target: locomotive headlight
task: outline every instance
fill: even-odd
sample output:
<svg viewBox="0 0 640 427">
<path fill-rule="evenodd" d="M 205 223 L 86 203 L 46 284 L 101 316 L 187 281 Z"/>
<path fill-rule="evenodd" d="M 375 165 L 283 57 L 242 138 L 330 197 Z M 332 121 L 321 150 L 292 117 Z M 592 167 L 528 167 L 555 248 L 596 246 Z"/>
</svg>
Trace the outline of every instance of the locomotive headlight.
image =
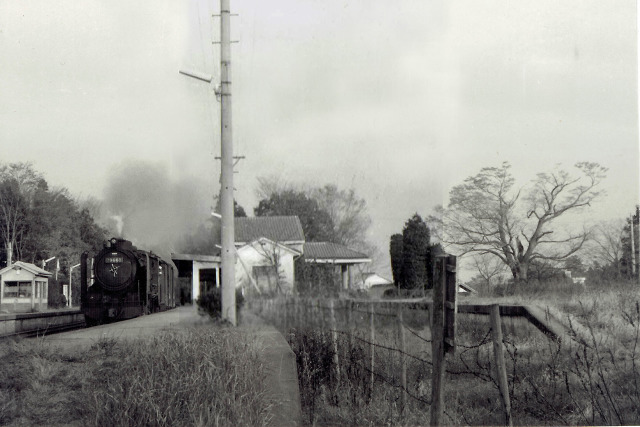
<svg viewBox="0 0 640 427">
<path fill-rule="evenodd" d="M 112 238 L 111 240 L 111 244 L 114 245 L 116 244 L 117 240 L 116 238 Z"/>
</svg>

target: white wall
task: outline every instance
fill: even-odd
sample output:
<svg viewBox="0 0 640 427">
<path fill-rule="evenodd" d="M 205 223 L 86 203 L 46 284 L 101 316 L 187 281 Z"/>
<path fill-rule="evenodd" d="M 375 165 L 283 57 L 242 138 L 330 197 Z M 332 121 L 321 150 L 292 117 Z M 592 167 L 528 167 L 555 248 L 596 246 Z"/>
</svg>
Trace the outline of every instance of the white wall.
<svg viewBox="0 0 640 427">
<path fill-rule="evenodd" d="M 254 284 L 249 276 L 253 274 L 253 266 L 270 266 L 274 263 L 267 257 L 275 252 L 278 255 L 279 259 L 278 271 L 280 279 L 279 285 L 284 292 L 292 292 L 294 280 L 294 258 L 293 253 L 285 249 L 270 242 L 265 242 L 262 246 L 259 241 L 243 247 L 238 250 L 238 254 L 241 259 L 236 262 L 236 285 L 239 287 L 254 288 Z"/>
</svg>

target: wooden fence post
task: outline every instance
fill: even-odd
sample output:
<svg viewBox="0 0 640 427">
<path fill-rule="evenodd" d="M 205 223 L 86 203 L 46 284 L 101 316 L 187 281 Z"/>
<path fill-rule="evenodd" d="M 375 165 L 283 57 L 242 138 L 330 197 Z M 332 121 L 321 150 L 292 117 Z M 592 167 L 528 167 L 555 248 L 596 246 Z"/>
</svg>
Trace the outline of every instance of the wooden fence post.
<svg viewBox="0 0 640 427">
<path fill-rule="evenodd" d="M 374 320 L 375 307 L 373 301 L 370 304 L 370 315 L 369 313 L 370 321 L 370 350 L 371 354 L 370 367 L 371 372 L 370 376 L 371 386 L 371 396 L 373 396 L 375 375 L 374 376 L 375 368 L 375 344 L 374 346 L 375 338 L 375 318 Z"/>
<path fill-rule="evenodd" d="M 340 377 L 340 370 L 338 350 L 338 336 L 336 320 L 335 315 L 335 300 L 331 299 L 329 302 L 330 306 L 330 321 L 334 354 L 333 359 L 336 367 L 337 381 L 339 381 Z"/>
<path fill-rule="evenodd" d="M 444 339 L 444 308 L 446 277 L 446 257 L 438 256 L 436 259 L 436 271 L 433 292 L 432 317 L 432 332 L 431 336 L 432 342 L 432 384 L 430 424 L 433 426 L 443 425 L 442 420 L 444 408 L 444 384 L 445 362 Z"/>
<path fill-rule="evenodd" d="M 503 338 L 501 324 L 499 305 L 495 304 L 491 306 L 490 315 L 494 357 L 494 362 L 496 369 L 497 380 L 499 387 L 503 405 L 503 409 L 505 417 L 505 425 L 512 426 L 513 424 L 511 414 L 510 398 L 509 394 L 506 367 L 503 351 Z"/>
<path fill-rule="evenodd" d="M 407 400 L 406 389 L 407 391 L 407 361 L 405 355 L 406 351 L 405 340 L 405 332 L 403 322 L 403 308 L 402 304 L 397 304 L 397 317 L 398 331 L 400 339 L 401 361 L 401 382 L 402 386 L 401 399 L 401 413 L 403 413 L 405 409 Z"/>
</svg>

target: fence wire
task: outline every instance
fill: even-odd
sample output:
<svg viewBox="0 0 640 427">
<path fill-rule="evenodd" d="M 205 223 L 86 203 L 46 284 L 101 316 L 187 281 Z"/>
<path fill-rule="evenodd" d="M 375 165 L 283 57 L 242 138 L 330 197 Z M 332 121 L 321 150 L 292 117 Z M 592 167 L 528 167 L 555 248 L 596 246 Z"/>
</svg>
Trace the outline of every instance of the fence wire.
<svg viewBox="0 0 640 427">
<path fill-rule="evenodd" d="M 320 333 L 333 334 L 358 342 L 370 348 L 368 358 L 372 357 L 371 353 L 378 349 L 385 350 L 402 358 L 401 364 L 405 363 L 404 359 L 408 358 L 432 368 L 432 361 L 389 344 L 387 336 L 384 344 L 375 339 L 372 341 L 359 335 L 367 335 L 363 330 L 356 331 L 357 323 L 364 323 L 371 334 L 371 316 L 373 315 L 374 336 L 377 335 L 376 322 L 379 318 L 395 319 L 394 324 L 385 326 L 390 327 L 397 325 L 425 344 L 431 344 L 432 340 L 423 336 L 408 324 L 404 319 L 400 320 L 388 305 L 383 306 L 385 311 L 376 310 L 376 303 L 366 302 L 350 302 L 346 304 L 322 304 L 317 300 L 313 301 L 301 299 L 288 299 L 286 300 L 260 300 L 260 309 L 281 329 L 287 328 L 302 329 L 317 329 Z M 465 369 L 460 370 L 446 369 L 445 373 L 456 376 L 467 375 L 496 384 L 490 373 L 489 367 L 480 364 L 479 357 L 475 357 L 476 367 L 471 366 L 473 363 L 465 357 L 474 351 L 478 352 L 482 347 L 491 342 L 489 330 L 480 341 L 470 346 L 456 342 L 456 347 L 462 350 L 457 352 L 456 357 Z M 431 404 L 431 402 L 405 385 L 399 384 L 398 375 L 388 376 L 376 369 L 361 360 L 350 359 L 354 363 L 365 372 L 395 389 L 400 390 L 412 399 L 423 404 Z M 344 360 L 346 353 L 338 351 L 338 358 Z M 351 323 L 345 328 L 338 328 L 339 324 L 346 324 L 350 319 Z M 396 307 L 396 310 L 408 310 Z M 358 315 L 360 322 L 355 321 Z M 399 340 L 396 334 L 394 341 Z M 334 344 L 335 348 L 339 348 L 338 344 Z M 370 307 L 364 309 L 365 305 Z"/>
</svg>

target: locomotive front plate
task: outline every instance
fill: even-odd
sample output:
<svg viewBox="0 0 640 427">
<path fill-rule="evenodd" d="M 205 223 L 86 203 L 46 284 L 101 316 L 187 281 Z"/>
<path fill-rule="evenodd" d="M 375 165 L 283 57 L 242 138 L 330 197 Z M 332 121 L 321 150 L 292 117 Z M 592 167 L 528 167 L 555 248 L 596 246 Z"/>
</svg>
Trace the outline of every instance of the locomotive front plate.
<svg viewBox="0 0 640 427">
<path fill-rule="evenodd" d="M 126 288 L 134 281 L 136 270 L 136 265 L 134 260 L 126 254 L 119 251 L 112 250 L 104 253 L 98 257 L 95 267 L 95 274 L 100 284 L 105 290 L 114 291 L 119 291 Z"/>
</svg>

